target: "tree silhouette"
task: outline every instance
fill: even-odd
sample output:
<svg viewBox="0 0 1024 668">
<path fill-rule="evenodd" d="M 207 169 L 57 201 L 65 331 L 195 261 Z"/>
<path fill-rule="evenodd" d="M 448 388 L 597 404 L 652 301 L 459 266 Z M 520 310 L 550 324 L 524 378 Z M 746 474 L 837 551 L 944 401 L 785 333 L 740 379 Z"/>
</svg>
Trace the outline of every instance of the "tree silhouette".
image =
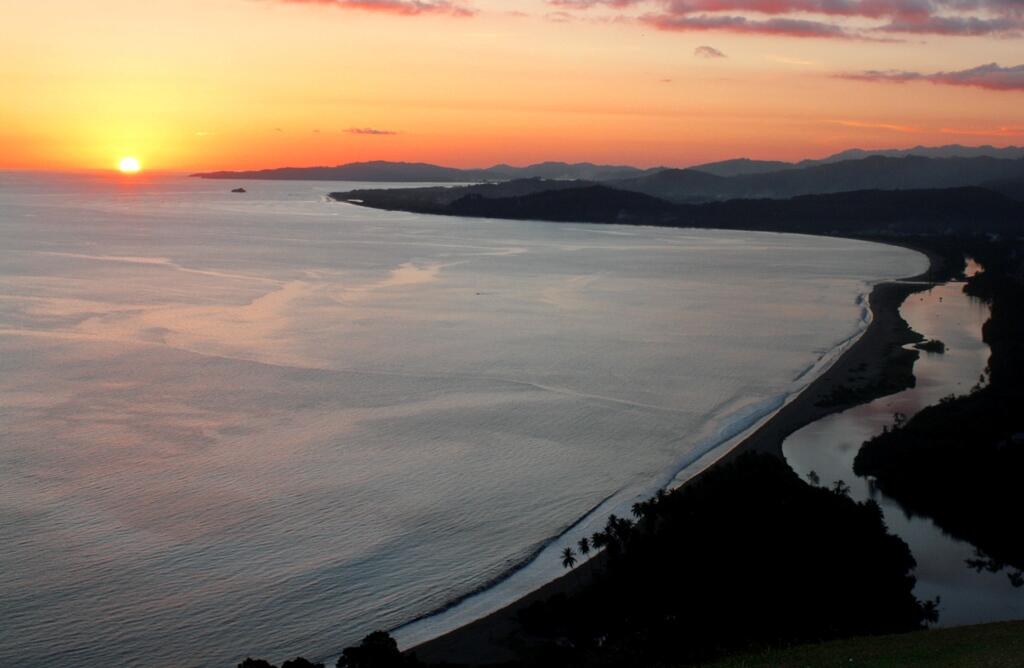
<svg viewBox="0 0 1024 668">
<path fill-rule="evenodd" d="M 416 661 L 406 662 L 398 648 L 396 641 L 385 631 L 376 631 L 363 638 L 359 646 L 348 647 L 344 649 L 336 664 L 337 668 L 397 668 L 403 665 L 413 665 Z"/>
<path fill-rule="evenodd" d="M 302 657 L 297 657 L 283 663 L 281 668 L 324 668 L 324 664 L 319 662 L 315 663 L 308 660 Z"/>
<path fill-rule="evenodd" d="M 579 541 L 577 545 L 580 553 L 582 556 L 586 556 L 589 554 L 591 547 L 590 542 L 587 537 L 582 537 Z"/>
<path fill-rule="evenodd" d="M 245 660 L 238 664 L 237 668 L 277 668 L 273 664 L 261 659 L 246 658 Z"/>
<path fill-rule="evenodd" d="M 561 552 L 562 563 L 563 567 L 569 569 L 573 568 L 577 562 L 574 551 L 571 547 L 567 547 Z"/>
</svg>

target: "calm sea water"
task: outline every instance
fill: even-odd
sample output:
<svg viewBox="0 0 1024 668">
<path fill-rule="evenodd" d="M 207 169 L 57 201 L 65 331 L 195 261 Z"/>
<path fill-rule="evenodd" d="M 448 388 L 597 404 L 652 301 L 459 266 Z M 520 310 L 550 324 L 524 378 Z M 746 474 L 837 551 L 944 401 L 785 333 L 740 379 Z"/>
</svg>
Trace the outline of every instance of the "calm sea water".
<svg viewBox="0 0 1024 668">
<path fill-rule="evenodd" d="M 246 655 L 329 657 L 373 629 L 398 627 L 502 576 L 583 517 L 584 527 L 652 492 L 718 442 L 772 410 L 809 380 L 808 370 L 863 327 L 864 309 L 858 300 L 870 281 L 918 273 L 926 260 L 911 251 L 854 241 L 783 235 L 441 218 L 376 211 L 326 201 L 324 194 L 347 183 L 249 182 L 247 195 L 228 193 L 235 183 L 162 176 L 134 180 L 0 173 L 0 619 L 0 664 L 229 666 Z M 556 575 L 561 566 L 544 554 L 525 570 L 535 582 Z M 422 637 L 481 610 L 462 606 Z M 505 587 L 472 598 L 492 606 L 514 593 Z"/>
</svg>

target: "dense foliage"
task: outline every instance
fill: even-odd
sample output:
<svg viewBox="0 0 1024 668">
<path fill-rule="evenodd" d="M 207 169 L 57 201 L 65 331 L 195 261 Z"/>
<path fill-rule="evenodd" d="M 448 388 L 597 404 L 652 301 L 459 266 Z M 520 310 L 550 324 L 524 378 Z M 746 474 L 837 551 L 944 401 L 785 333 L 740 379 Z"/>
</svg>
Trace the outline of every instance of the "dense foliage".
<svg viewBox="0 0 1024 668">
<path fill-rule="evenodd" d="M 604 572 L 571 597 L 560 596 L 531 607 L 521 616 L 529 631 L 552 642 L 537 645 L 524 663 L 558 665 L 628 665 L 696 661 L 743 647 L 787 644 L 848 636 L 915 630 L 934 614 L 932 605 L 923 605 L 912 595 L 914 560 L 905 542 L 887 532 L 877 504 L 852 502 L 840 484 L 831 489 L 806 485 L 781 461 L 771 456 L 750 454 L 707 472 L 701 479 L 672 494 L 662 495 L 635 507 L 635 521 L 612 517 L 606 528 L 589 541 L 605 551 Z"/>
<path fill-rule="evenodd" d="M 797 196 L 789 199 L 736 199 L 698 203 L 676 203 L 667 199 L 618 187 L 619 183 L 589 184 L 532 180 L 447 188 L 360 190 L 331 194 L 336 200 L 354 200 L 366 206 L 435 214 L 498 218 L 750 230 L 833 235 L 974 233 L 980 229 L 1016 234 L 1024 227 L 1024 203 L 988 188 L 965 187 L 936 190 L 870 190 Z"/>
</svg>

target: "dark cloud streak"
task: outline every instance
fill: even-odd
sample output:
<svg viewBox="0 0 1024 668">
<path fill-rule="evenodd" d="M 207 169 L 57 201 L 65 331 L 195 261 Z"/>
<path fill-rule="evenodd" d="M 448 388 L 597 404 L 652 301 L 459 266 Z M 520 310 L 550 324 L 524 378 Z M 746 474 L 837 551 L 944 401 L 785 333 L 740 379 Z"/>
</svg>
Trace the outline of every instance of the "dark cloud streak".
<svg viewBox="0 0 1024 668">
<path fill-rule="evenodd" d="M 363 128 L 350 128 L 346 130 L 347 133 L 359 135 L 382 136 L 390 136 L 397 135 L 398 132 L 367 127 Z"/>
<path fill-rule="evenodd" d="M 960 71 L 927 73 L 894 70 L 888 71 L 871 70 L 858 73 L 848 73 L 836 75 L 840 78 L 863 81 L 878 82 L 903 83 L 922 81 L 943 85 L 975 87 L 990 90 L 1024 92 L 1024 65 L 1009 67 L 1001 67 L 996 62 Z"/>
<path fill-rule="evenodd" d="M 1020 37 L 1024 30 L 1024 0 L 548 0 L 549 4 L 567 12 L 601 8 L 619 13 L 618 19 L 637 21 L 666 31 L 700 31 L 709 30 L 791 36 L 892 41 L 892 34 L 920 35 Z"/>
<path fill-rule="evenodd" d="M 721 51 L 711 46 L 703 45 L 705 46 L 700 46 L 694 49 L 694 55 L 698 57 L 713 59 L 728 57 Z"/>
</svg>

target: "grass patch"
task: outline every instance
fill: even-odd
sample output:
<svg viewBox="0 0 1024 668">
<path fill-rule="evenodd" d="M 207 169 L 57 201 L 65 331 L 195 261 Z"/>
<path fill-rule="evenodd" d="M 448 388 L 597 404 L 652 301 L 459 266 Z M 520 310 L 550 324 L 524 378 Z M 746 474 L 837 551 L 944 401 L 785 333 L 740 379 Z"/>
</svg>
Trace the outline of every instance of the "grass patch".
<svg viewBox="0 0 1024 668">
<path fill-rule="evenodd" d="M 737 656 L 712 664 L 713 668 L 811 668 L 846 667 L 895 668 L 899 667 L 974 668 L 1015 668 L 1024 665 L 1024 621 L 1016 621 L 913 632 L 902 634 L 856 638 Z"/>
</svg>

